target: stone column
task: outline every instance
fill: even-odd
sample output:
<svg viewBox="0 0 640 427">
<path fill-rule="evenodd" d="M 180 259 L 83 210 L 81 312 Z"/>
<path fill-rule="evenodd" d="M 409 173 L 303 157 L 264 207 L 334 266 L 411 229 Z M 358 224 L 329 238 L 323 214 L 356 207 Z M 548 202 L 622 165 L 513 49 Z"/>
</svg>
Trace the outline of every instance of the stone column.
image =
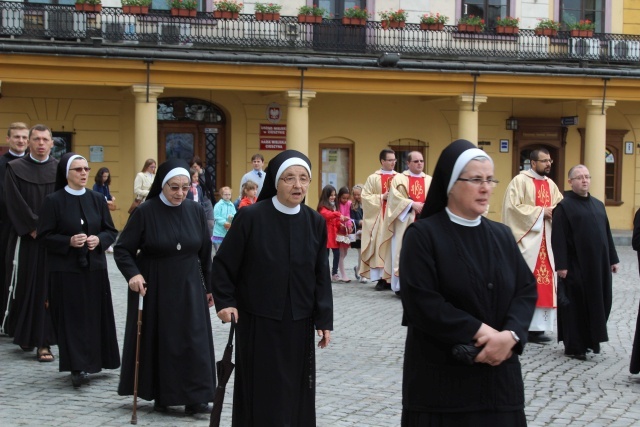
<svg viewBox="0 0 640 427">
<path fill-rule="evenodd" d="M 135 126 L 134 135 L 135 139 L 134 144 L 134 170 L 139 171 L 147 158 L 152 158 L 158 161 L 158 138 L 157 115 L 157 100 L 159 95 L 163 93 L 164 87 L 158 86 L 150 86 L 147 99 L 147 85 L 132 85 L 131 90 L 135 98 Z"/>
<path fill-rule="evenodd" d="M 465 139 L 477 145 L 478 141 L 478 112 L 480 104 L 487 102 L 487 97 L 475 95 L 475 103 L 472 95 L 460 95 L 458 99 L 459 110 L 458 131 L 458 139 Z"/>
<path fill-rule="evenodd" d="M 308 156 L 309 154 L 309 113 L 308 108 L 310 100 L 315 98 L 317 92 L 311 91 L 302 91 L 302 103 L 301 100 L 301 94 L 299 90 L 286 91 L 286 97 L 288 101 L 287 124 L 287 149 L 294 149 L 299 151 Z"/>
<path fill-rule="evenodd" d="M 590 170 L 591 180 L 590 194 L 603 202 L 605 201 L 605 161 L 606 139 L 606 111 L 609 107 L 613 107 L 616 102 L 612 100 L 605 101 L 603 110 L 603 103 L 602 99 L 592 99 L 585 102 L 587 113 L 585 127 L 585 147 L 584 158 L 585 166 Z"/>
</svg>

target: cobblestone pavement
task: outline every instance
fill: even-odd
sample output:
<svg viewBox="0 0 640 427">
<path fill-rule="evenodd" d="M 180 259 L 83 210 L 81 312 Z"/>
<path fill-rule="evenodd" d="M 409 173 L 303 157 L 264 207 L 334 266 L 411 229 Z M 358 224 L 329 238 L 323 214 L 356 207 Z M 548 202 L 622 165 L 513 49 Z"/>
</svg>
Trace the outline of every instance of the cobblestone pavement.
<svg viewBox="0 0 640 427">
<path fill-rule="evenodd" d="M 330 347 L 317 352 L 317 410 L 319 426 L 396 426 L 400 425 L 402 368 L 405 330 L 400 326 L 401 306 L 399 299 L 391 292 L 374 292 L 372 284 L 360 284 L 353 281 L 348 284 L 334 284 L 335 326 Z M 588 361 L 578 361 L 564 357 L 562 344 L 528 345 L 522 358 L 526 395 L 526 413 L 530 426 L 624 426 L 640 425 L 640 378 L 627 373 L 639 298 L 638 269 L 635 252 L 628 247 L 618 247 L 622 262 L 622 271 L 614 277 L 614 305 L 608 328 L 611 342 L 602 345 L 602 354 L 589 356 Z M 0 426 L 122 426 L 130 423 L 132 398 L 118 396 L 116 392 L 120 371 L 106 371 L 92 376 L 90 385 L 72 389 L 69 373 L 58 373 L 57 363 L 37 363 L 33 352 L 25 354 L 6 337 L 0 337 Z M 209 425 L 206 415 L 185 416 L 181 407 L 168 414 L 154 413 L 151 402 L 139 401 L 138 425 L 171 426 L 187 423 L 202 426 Z M 119 339 L 122 345 L 125 313 L 126 284 L 109 255 L 110 274 Z M 221 324 L 214 316 L 213 323 L 217 360 L 221 357 L 229 326 Z M 232 379 L 227 390 L 222 426 L 230 426 L 230 406 L 233 387 Z M 351 250 L 346 265 L 353 267 L 357 253 Z"/>
</svg>

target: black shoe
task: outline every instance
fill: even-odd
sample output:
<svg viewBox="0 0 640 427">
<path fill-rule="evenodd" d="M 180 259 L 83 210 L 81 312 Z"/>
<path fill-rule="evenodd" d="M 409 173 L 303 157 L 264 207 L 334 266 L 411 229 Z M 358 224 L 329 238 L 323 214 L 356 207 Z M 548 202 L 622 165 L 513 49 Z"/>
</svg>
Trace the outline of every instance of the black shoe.
<svg viewBox="0 0 640 427">
<path fill-rule="evenodd" d="M 387 286 L 391 286 L 387 284 L 386 281 L 381 279 L 381 280 L 378 281 L 375 287 L 375 290 L 378 291 L 382 291 L 388 288 L 387 287 Z"/>
<path fill-rule="evenodd" d="M 395 291 L 395 295 L 399 297 L 401 297 L 401 292 L 399 291 Z"/>
<path fill-rule="evenodd" d="M 185 414 L 191 415 L 203 413 L 211 413 L 212 409 L 213 408 L 206 403 L 196 403 L 198 404 L 193 404 L 185 405 Z"/>
<path fill-rule="evenodd" d="M 552 340 L 549 336 L 545 335 L 543 331 L 530 331 L 528 334 L 528 342 L 533 343 L 540 343 L 538 344 L 545 343 L 553 341 Z"/>
<path fill-rule="evenodd" d="M 164 413 L 168 412 L 168 407 L 159 403 L 156 401 L 154 401 L 154 411 Z"/>
<path fill-rule="evenodd" d="M 586 355 L 585 353 L 582 353 L 578 354 L 567 354 L 565 355 L 571 358 L 583 361 L 586 361 L 587 359 Z"/>
<path fill-rule="evenodd" d="M 73 387 L 76 388 L 80 387 L 83 384 L 87 384 L 88 382 L 88 375 L 86 372 L 82 371 L 72 371 L 71 374 L 71 378 Z"/>
</svg>

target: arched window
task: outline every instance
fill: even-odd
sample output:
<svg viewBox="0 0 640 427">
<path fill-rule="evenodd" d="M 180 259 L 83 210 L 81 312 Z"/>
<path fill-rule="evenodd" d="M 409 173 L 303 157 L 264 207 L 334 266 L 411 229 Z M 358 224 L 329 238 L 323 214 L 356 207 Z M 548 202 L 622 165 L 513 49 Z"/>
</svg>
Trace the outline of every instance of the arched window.
<svg viewBox="0 0 640 427">
<path fill-rule="evenodd" d="M 199 99 L 183 98 L 163 98 L 158 100 L 157 119 L 161 121 L 198 121 L 210 123 L 225 124 L 225 115 L 218 107 L 211 103 Z"/>
</svg>

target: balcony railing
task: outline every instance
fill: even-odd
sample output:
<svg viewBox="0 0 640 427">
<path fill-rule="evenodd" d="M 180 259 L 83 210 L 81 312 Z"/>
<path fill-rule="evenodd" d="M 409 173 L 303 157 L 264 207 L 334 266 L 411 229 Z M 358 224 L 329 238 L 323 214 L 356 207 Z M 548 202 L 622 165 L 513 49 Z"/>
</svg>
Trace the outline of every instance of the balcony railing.
<svg viewBox="0 0 640 427">
<path fill-rule="evenodd" d="M 480 33 L 462 33 L 454 26 L 445 26 L 442 31 L 423 31 L 418 24 L 407 23 L 403 29 L 384 28 L 381 22 L 369 21 L 363 26 L 343 25 L 340 20 L 325 19 L 319 24 L 299 23 L 297 17 L 284 16 L 278 21 L 257 21 L 254 15 L 245 14 L 234 20 L 214 19 L 210 12 L 198 12 L 195 18 L 171 16 L 169 11 L 151 11 L 146 15 L 125 15 L 121 8 L 103 8 L 100 13 L 77 12 L 73 6 L 48 5 L 14 2 L 0 2 L 0 37 L 15 39 L 25 42 L 41 42 L 45 40 L 84 42 L 93 37 L 102 38 L 104 43 L 128 45 L 163 45 L 168 47 L 245 50 L 269 52 L 350 54 L 374 55 L 384 52 L 399 52 L 405 57 L 497 61 L 511 60 L 530 61 L 590 61 L 612 63 L 640 63 L 640 36 L 598 33 L 590 37 L 571 37 L 569 31 L 561 31 L 554 37 L 536 36 L 533 29 L 520 29 L 517 35 L 496 34 L 492 28 Z"/>
</svg>

